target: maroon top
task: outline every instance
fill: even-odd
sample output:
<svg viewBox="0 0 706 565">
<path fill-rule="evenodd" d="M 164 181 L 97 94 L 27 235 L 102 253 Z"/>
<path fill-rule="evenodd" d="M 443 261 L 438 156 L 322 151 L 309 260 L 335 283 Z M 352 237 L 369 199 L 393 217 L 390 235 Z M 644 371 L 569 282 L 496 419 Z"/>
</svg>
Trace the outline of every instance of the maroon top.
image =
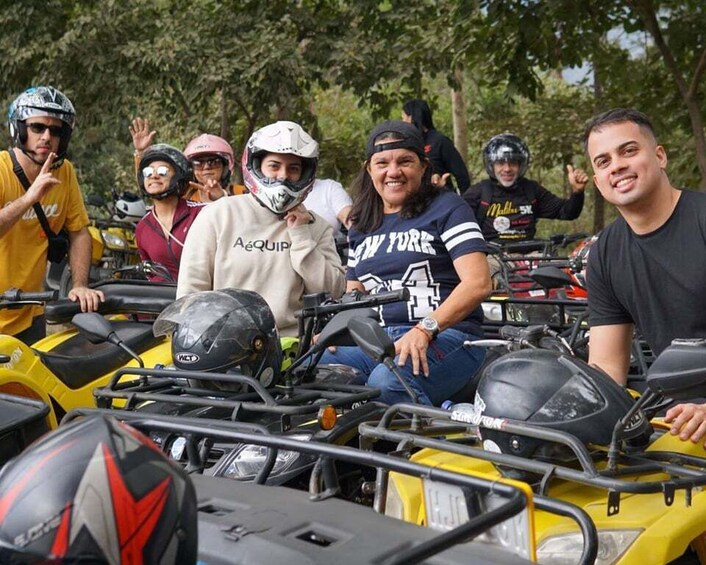
<svg viewBox="0 0 706 565">
<path fill-rule="evenodd" d="M 206 205 L 189 201 L 180 198 L 175 211 L 171 231 L 172 237 L 166 238 L 164 232 L 152 210 L 140 220 L 136 227 L 136 240 L 139 254 L 141 259 L 159 263 L 167 268 L 176 283 L 177 280 L 182 251 L 182 246 L 188 234 L 189 229 L 196 217 Z M 152 282 L 170 282 L 159 276 L 153 275 L 149 277 Z"/>
</svg>

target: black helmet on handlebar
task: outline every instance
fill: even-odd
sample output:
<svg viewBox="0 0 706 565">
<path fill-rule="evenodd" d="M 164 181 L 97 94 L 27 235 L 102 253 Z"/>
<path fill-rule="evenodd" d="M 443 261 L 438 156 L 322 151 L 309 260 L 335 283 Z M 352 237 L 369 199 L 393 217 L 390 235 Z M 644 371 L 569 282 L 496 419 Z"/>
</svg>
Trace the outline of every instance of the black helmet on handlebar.
<svg viewBox="0 0 706 565">
<path fill-rule="evenodd" d="M 519 169 L 518 178 L 523 176 L 529 166 L 530 160 L 530 152 L 528 147 L 524 141 L 519 137 L 511 133 L 506 132 L 495 136 L 490 139 L 483 150 L 483 158 L 486 171 L 491 178 L 496 179 L 496 175 L 494 169 L 494 164 L 501 162 L 514 162 L 519 164 Z"/>
<path fill-rule="evenodd" d="M 606 446 L 610 444 L 615 425 L 634 404 L 633 398 L 619 385 L 603 372 L 576 358 L 563 355 L 557 352 L 539 349 L 529 349 L 506 354 L 486 367 L 477 390 L 475 404 L 484 416 L 517 420 L 543 428 L 570 433 L 586 444 Z M 563 446 L 524 436 L 483 428 L 481 434 L 485 449 L 519 456 L 550 460 L 566 458 L 566 450 Z M 652 428 L 642 412 L 638 412 L 623 437 L 636 442 L 648 440 Z"/>
<path fill-rule="evenodd" d="M 222 289 L 220 290 L 199 292 L 182 297 L 161 312 L 153 326 L 154 336 L 167 335 L 172 336 L 172 353 L 174 365 L 179 369 L 198 371 L 225 372 L 238 366 L 244 374 L 261 381 L 263 385 L 269 386 L 279 380 L 282 360 L 282 353 L 273 313 L 263 298 L 255 292 L 237 289 Z M 231 389 L 226 383 L 215 381 L 199 383 L 214 388 Z"/>
</svg>

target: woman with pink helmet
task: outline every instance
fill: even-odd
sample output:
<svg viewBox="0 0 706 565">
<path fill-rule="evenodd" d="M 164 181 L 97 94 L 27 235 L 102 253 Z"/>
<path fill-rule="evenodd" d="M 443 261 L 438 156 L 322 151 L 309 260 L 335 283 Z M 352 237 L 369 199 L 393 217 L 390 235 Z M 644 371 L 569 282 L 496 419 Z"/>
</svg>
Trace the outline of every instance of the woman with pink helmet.
<svg viewBox="0 0 706 565">
<path fill-rule="evenodd" d="M 193 177 L 183 198 L 197 202 L 208 203 L 225 196 L 245 193 L 245 188 L 241 185 L 231 185 L 231 177 L 235 164 L 234 154 L 231 146 L 226 140 L 218 136 L 210 134 L 201 134 L 189 142 L 184 150 L 184 154 L 190 162 L 193 172 Z M 130 129 L 135 149 L 135 156 L 136 162 L 140 159 L 142 152 L 154 142 L 156 131 L 150 129 L 149 120 L 138 117 L 132 121 Z"/>
</svg>

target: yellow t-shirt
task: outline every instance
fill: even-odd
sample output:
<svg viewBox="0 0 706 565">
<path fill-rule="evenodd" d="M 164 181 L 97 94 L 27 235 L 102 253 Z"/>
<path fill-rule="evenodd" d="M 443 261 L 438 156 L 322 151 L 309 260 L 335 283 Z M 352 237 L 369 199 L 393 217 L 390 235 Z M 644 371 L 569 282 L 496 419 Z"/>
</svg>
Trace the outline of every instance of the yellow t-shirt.
<svg viewBox="0 0 706 565">
<path fill-rule="evenodd" d="M 27 211 L 7 233 L 0 237 L 0 292 L 13 288 L 18 288 L 24 291 L 33 292 L 41 291 L 47 264 L 47 237 L 32 206 Z M 61 183 L 51 188 L 40 202 L 52 230 L 55 234 L 63 228 L 71 231 L 77 231 L 87 226 L 89 222 L 73 165 L 66 160 L 53 174 Z M 11 159 L 8 151 L 1 151 L 0 156 L 0 206 L 5 206 L 20 197 L 25 191 L 14 173 Z M 31 308 L 9 309 L 0 309 L 0 333 L 14 335 L 29 327 L 34 316 L 41 314 L 42 308 L 37 306 Z"/>
</svg>

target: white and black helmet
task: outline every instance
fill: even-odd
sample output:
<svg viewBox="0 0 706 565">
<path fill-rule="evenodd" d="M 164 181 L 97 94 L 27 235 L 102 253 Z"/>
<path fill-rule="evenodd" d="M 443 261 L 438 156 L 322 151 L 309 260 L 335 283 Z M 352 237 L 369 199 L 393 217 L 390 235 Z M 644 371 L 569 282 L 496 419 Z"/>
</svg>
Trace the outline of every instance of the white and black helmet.
<svg viewBox="0 0 706 565">
<path fill-rule="evenodd" d="M 486 171 L 491 178 L 495 179 L 494 164 L 500 162 L 512 162 L 519 163 L 520 168 L 518 178 L 524 175 L 530 163 L 530 152 L 528 147 L 524 141 L 519 137 L 511 133 L 502 133 L 491 138 L 486 145 L 483 151 L 484 162 Z"/>
<path fill-rule="evenodd" d="M 115 214 L 114 219 L 117 221 L 122 221 L 136 223 L 147 213 L 146 205 L 140 196 L 132 192 L 126 191 L 118 195 L 115 200 Z"/>
<path fill-rule="evenodd" d="M 62 130 L 57 154 L 57 158 L 54 162 L 54 168 L 60 166 L 66 156 L 73 129 L 75 125 L 75 110 L 73 104 L 62 92 L 51 86 L 40 86 L 27 89 L 10 104 L 8 114 L 8 125 L 13 145 L 23 151 L 28 157 L 34 161 L 33 156 L 26 150 L 25 145 L 27 138 L 27 128 L 25 122 L 28 118 L 44 116 L 60 119 L 62 123 Z"/>
<path fill-rule="evenodd" d="M 296 123 L 288 121 L 278 121 L 254 132 L 247 143 L 242 160 L 242 170 L 244 183 L 254 197 L 264 206 L 276 214 L 284 214 L 301 203 L 306 197 L 314 183 L 319 153 L 318 143 Z M 290 154 L 302 158 L 302 172 L 299 180 L 293 181 L 268 178 L 262 173 L 261 164 L 263 157 L 268 153 Z"/>
</svg>

